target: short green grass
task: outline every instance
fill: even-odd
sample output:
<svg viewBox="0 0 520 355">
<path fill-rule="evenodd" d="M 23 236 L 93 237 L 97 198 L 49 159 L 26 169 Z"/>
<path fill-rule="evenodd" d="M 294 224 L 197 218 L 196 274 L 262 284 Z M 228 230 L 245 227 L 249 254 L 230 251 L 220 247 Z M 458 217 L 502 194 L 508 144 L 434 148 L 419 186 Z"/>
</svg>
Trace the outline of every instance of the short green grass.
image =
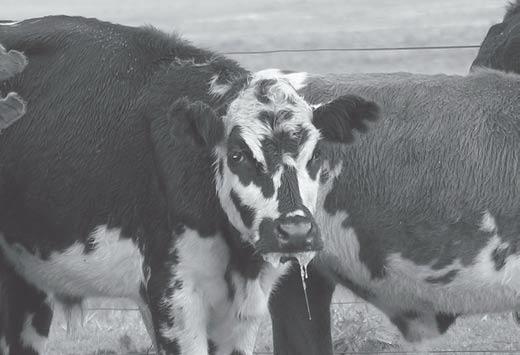
<svg viewBox="0 0 520 355">
<path fill-rule="evenodd" d="M 221 51 L 263 50 L 285 48 L 361 47 L 477 44 L 481 42 L 489 27 L 503 15 L 506 0 L 315 0 L 214 1 L 170 0 L 136 1 L 94 0 L 79 2 L 60 0 L 2 0 L 2 19 L 20 19 L 51 14 L 83 15 L 131 25 L 151 24 L 167 31 L 178 31 L 197 45 Z M 333 307 L 333 331 L 335 350 L 342 351 L 372 353 L 382 350 L 405 351 L 450 350 L 465 351 L 488 350 L 492 351 L 520 349 L 520 329 L 513 323 L 509 314 L 484 315 L 462 318 L 443 338 L 418 348 L 405 343 L 386 317 L 372 307 L 364 304 L 348 304 Z M 398 52 L 369 52 L 355 53 L 329 52 L 231 56 L 251 70 L 275 67 L 313 72 L 391 72 L 400 71 L 430 73 L 466 73 L 476 53 L 476 49 L 459 50 L 437 50 Z M 87 311 L 84 326 L 74 337 L 67 337 L 63 315 L 57 312 L 52 328 L 48 354 L 145 354 L 150 348 L 150 343 L 138 311 Z M 271 330 L 267 318 L 258 333 L 257 351 L 271 351 Z M 136 307 L 125 301 L 106 301 L 96 300 L 89 303 L 88 307 Z M 353 301 L 353 297 L 344 292 L 336 296 L 336 300 Z"/>
</svg>

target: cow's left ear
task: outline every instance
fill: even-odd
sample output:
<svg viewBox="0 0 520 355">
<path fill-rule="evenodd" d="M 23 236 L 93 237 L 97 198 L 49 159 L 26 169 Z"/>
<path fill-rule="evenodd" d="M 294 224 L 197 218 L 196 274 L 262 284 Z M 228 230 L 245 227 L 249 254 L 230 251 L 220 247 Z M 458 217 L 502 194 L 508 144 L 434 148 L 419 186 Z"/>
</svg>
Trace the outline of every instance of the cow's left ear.
<svg viewBox="0 0 520 355">
<path fill-rule="evenodd" d="M 379 106 L 374 102 L 366 100 L 359 96 L 353 95 L 344 95 L 328 103 L 318 107 L 313 110 L 313 123 L 321 132 L 324 139 L 341 143 L 351 143 L 354 139 L 353 131 L 357 130 L 364 133 L 367 129 L 366 121 L 374 121 L 378 119 L 379 115 Z"/>
<path fill-rule="evenodd" d="M 213 109 L 205 103 L 201 101 L 190 101 L 186 98 L 180 98 L 170 108 L 169 116 L 176 120 L 184 121 L 179 125 L 184 128 L 183 132 L 174 132 L 177 134 L 186 134 L 192 138 L 197 144 L 205 147 L 212 148 L 224 138 L 224 126 L 222 121 Z"/>
</svg>

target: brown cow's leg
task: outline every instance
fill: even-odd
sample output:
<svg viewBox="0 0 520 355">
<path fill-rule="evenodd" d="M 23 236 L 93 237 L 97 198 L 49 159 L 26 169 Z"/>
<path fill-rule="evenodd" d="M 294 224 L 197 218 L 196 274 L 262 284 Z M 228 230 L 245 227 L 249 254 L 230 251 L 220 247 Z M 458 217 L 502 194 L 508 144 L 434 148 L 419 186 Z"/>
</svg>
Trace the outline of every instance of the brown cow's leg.
<svg viewBox="0 0 520 355">
<path fill-rule="evenodd" d="M 0 261 L 0 355 L 32 355 L 43 354 L 48 337 L 53 314 L 52 304 L 48 300 L 48 296 L 27 283 L 9 268 Z"/>
<path fill-rule="evenodd" d="M 300 271 L 298 267 L 293 267 L 289 274 L 285 276 L 279 286 L 271 296 L 270 303 L 270 309 L 273 327 L 273 342 L 275 355 L 327 355 L 332 354 L 332 347 L 330 317 L 330 307 L 332 295 L 335 287 L 334 283 L 317 271 L 312 261 L 308 268 L 307 292 L 312 320 L 309 319 L 300 276 Z"/>
</svg>

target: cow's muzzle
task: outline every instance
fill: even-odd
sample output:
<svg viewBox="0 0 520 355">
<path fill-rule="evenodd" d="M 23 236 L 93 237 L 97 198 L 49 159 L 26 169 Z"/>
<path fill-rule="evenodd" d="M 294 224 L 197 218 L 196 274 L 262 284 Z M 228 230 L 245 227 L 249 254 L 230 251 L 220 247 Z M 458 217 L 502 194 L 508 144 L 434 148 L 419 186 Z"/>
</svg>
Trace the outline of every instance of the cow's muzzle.
<svg viewBox="0 0 520 355">
<path fill-rule="evenodd" d="M 289 217 L 281 217 L 275 220 L 267 220 L 260 224 L 260 235 L 259 250 L 262 254 L 273 253 L 278 253 L 286 255 L 295 254 L 305 252 L 318 251 L 323 249 L 323 241 L 320 234 L 318 226 L 312 217 L 304 216 L 293 216 Z"/>
<path fill-rule="evenodd" d="M 277 251 L 287 253 L 297 253 L 307 251 L 317 251 L 323 249 L 323 242 L 320 235 L 319 230 L 316 224 L 311 218 L 297 216 L 295 217 L 285 218 L 281 218 L 275 221 L 275 228 L 274 233 L 277 239 L 279 248 Z"/>
</svg>

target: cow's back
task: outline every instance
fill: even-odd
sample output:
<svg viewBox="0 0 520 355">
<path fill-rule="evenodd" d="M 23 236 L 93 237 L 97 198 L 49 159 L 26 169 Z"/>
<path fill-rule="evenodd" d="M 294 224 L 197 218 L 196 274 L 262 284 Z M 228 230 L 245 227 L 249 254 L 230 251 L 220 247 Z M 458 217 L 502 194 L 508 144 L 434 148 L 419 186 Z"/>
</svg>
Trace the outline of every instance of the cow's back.
<svg viewBox="0 0 520 355">
<path fill-rule="evenodd" d="M 160 58 L 171 48 L 167 37 L 148 29 L 130 28 L 89 19 L 65 17 L 50 17 L 26 21 L 10 26 L 0 26 L 0 41 L 6 48 L 23 51 L 29 57 L 29 64 L 24 73 L 2 85 L 2 91 L 17 90 L 29 103 L 25 118 L 3 134 L 0 144 L 1 184 L 0 224 L 7 240 L 14 238 L 33 247 L 35 232 L 49 250 L 66 246 L 75 238 L 86 238 L 94 226 L 107 223 L 134 231 L 142 223 L 141 216 L 152 214 L 151 191 L 153 180 L 151 152 L 146 125 L 139 112 L 139 98 L 161 63 Z"/>
<path fill-rule="evenodd" d="M 368 198 L 386 207 L 393 217 L 428 214 L 428 218 L 432 217 L 457 219 L 463 210 L 492 210 L 498 213 L 517 215 L 520 211 L 520 183 L 517 178 L 520 173 L 519 161 L 520 157 L 520 76 L 485 70 L 466 77 L 441 75 L 431 76 L 408 74 L 335 75 L 313 78 L 304 92 L 312 101 L 319 102 L 347 93 L 354 93 L 376 101 L 382 108 L 382 118 L 367 135 L 360 136 L 358 144 L 344 149 L 345 168 L 341 180 L 356 181 L 361 189 L 350 188 L 348 193 L 355 194 L 341 199 L 345 201 L 359 200 L 366 204 Z"/>
</svg>

